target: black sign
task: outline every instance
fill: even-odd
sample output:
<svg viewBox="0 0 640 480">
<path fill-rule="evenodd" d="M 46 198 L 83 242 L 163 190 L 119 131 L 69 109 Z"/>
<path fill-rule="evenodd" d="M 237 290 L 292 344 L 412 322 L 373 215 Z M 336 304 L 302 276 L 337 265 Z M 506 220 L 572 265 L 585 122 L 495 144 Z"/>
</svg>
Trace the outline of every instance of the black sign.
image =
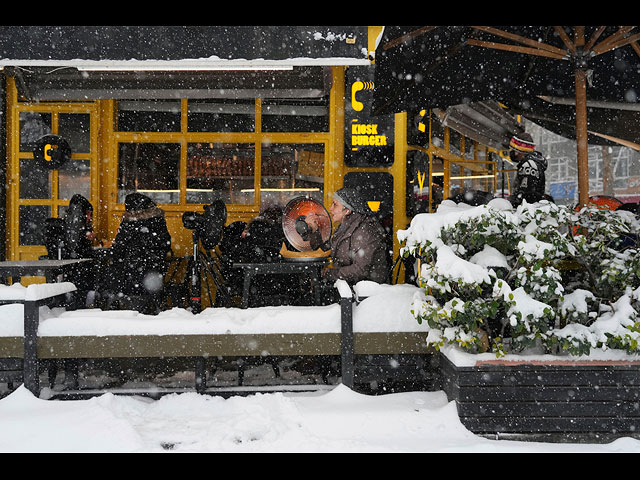
<svg viewBox="0 0 640 480">
<path fill-rule="evenodd" d="M 345 164 L 354 167 L 389 166 L 393 164 L 394 156 L 394 115 L 383 115 L 375 117 L 371 115 L 371 107 L 373 102 L 374 78 L 374 66 L 352 67 L 347 68 L 346 81 L 345 120 Z"/>
<path fill-rule="evenodd" d="M 50 170 L 54 170 L 59 168 L 71 158 L 71 149 L 67 141 L 63 137 L 49 134 L 51 135 L 46 135 L 37 140 L 33 151 L 34 159 L 42 166 Z"/>
</svg>

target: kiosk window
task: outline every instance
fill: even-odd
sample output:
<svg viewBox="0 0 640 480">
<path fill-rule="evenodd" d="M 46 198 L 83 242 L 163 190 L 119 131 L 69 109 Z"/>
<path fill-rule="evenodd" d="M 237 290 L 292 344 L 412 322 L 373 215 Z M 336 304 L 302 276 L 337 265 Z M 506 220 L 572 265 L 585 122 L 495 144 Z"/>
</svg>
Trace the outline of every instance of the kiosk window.
<svg viewBox="0 0 640 480">
<path fill-rule="evenodd" d="M 117 131 L 126 132 L 176 132 L 180 131 L 181 123 L 181 100 L 127 100 L 118 102 L 117 117 Z"/>
<path fill-rule="evenodd" d="M 43 205 L 21 205 L 19 208 L 19 232 L 20 230 L 19 241 L 19 245 L 40 245 L 44 244 L 44 226 L 47 218 L 51 217 L 51 207 Z"/>
<path fill-rule="evenodd" d="M 145 194 L 158 203 L 179 203 L 179 176 L 180 144 L 166 143 L 120 143 L 118 151 L 118 202 L 123 203 L 126 195 L 135 191 Z"/>
<path fill-rule="evenodd" d="M 262 148 L 261 181 L 261 205 L 279 205 L 283 207 L 292 199 L 299 196 L 306 196 L 322 202 L 324 193 L 324 144 L 264 144 Z"/>
<path fill-rule="evenodd" d="M 255 129 L 255 101 L 252 99 L 247 100 L 225 99 L 208 99 L 206 100 L 189 100 L 187 117 L 188 131 L 193 132 L 253 132 Z"/>
<path fill-rule="evenodd" d="M 316 100 L 295 100 L 265 99 L 262 103 L 262 130 L 265 132 L 329 132 L 329 102 L 327 97 Z"/>
<path fill-rule="evenodd" d="M 26 112 L 21 112 L 19 116 L 20 128 L 20 151 L 26 152 L 29 151 L 33 151 L 36 140 L 43 136 L 51 133 L 52 117 L 52 113 Z"/>
<path fill-rule="evenodd" d="M 186 197 L 188 203 L 210 203 L 217 198 L 228 204 L 254 204 L 255 148 L 253 144 L 225 143 L 193 143 L 188 145 L 187 158 L 187 188 Z"/>
</svg>

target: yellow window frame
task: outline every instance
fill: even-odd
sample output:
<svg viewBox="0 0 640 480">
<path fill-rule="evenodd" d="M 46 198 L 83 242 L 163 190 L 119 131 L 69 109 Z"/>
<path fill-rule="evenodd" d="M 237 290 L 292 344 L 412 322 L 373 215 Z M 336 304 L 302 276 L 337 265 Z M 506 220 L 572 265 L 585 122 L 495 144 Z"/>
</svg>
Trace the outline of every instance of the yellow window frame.
<svg viewBox="0 0 640 480">
<path fill-rule="evenodd" d="M 20 125 L 19 118 L 21 113 L 47 113 L 52 115 L 51 134 L 58 134 L 58 121 L 60 114 L 89 114 L 90 120 L 90 152 L 72 153 L 72 159 L 88 159 L 91 165 L 90 174 L 90 200 L 95 206 L 99 198 L 99 185 L 97 172 L 99 116 L 98 105 L 94 102 L 61 103 L 55 102 L 19 102 L 15 83 L 11 77 L 7 83 L 7 145 L 8 149 L 7 176 L 7 232 L 6 257 L 10 260 L 36 259 L 41 255 L 47 254 L 44 246 L 20 245 L 19 240 L 19 214 L 20 206 L 27 205 L 37 205 L 50 206 L 52 217 L 57 217 L 59 207 L 68 205 L 69 199 L 58 199 L 58 170 L 51 170 L 51 196 L 47 199 L 20 199 L 20 159 L 33 159 L 33 152 L 20 152 Z M 99 215 L 94 220 L 99 228 Z"/>
</svg>

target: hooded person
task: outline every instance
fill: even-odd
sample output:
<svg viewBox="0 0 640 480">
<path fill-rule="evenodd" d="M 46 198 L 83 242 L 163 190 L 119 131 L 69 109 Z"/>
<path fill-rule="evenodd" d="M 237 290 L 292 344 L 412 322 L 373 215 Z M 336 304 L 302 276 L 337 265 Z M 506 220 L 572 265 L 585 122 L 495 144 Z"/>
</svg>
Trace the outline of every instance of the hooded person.
<svg viewBox="0 0 640 480">
<path fill-rule="evenodd" d="M 75 193 L 70 200 L 63 222 L 62 259 L 90 259 L 94 258 L 93 245 L 94 236 L 92 222 L 93 208 L 90 202 L 83 196 Z M 85 262 L 80 264 L 72 266 L 65 275 L 65 281 L 71 282 L 75 285 L 77 290 L 73 296 L 73 300 L 68 304 L 66 308 L 84 308 L 91 303 L 89 293 L 95 290 L 95 275 L 93 262 Z"/>
<path fill-rule="evenodd" d="M 516 207 L 521 204 L 523 200 L 529 203 L 535 203 L 545 198 L 545 183 L 546 185 L 545 173 L 547 166 L 547 161 L 541 153 L 535 150 L 535 145 L 530 134 L 523 133 L 511 138 L 510 143 L 510 158 L 516 163 L 517 167 L 513 190 L 511 197 L 511 203 Z"/>
<path fill-rule="evenodd" d="M 92 224 L 93 208 L 90 202 L 83 196 L 79 194 L 74 194 L 71 199 L 64 220 L 63 258 L 69 259 L 82 258 L 91 258 L 93 255 L 93 228 Z"/>
<path fill-rule="evenodd" d="M 320 243 L 316 224 L 309 225 L 313 232 L 310 236 L 311 248 L 331 249 L 331 255 L 332 265 L 323 274 L 324 281 L 332 283 L 341 278 L 351 284 L 364 280 L 368 280 L 380 283 L 388 282 L 389 273 L 388 256 L 384 230 L 372 213 L 356 188 L 343 188 L 334 193 L 332 205 L 329 210 L 334 224 L 339 223 L 331 238 L 324 244 Z"/>
<path fill-rule="evenodd" d="M 136 296 L 157 295 L 162 291 L 164 275 L 167 267 L 167 256 L 171 251 L 171 238 L 167 228 L 164 212 L 148 197 L 139 193 L 133 193 L 126 196 L 125 201 L 125 211 L 119 228 L 111 248 L 112 259 L 113 263 L 112 292 L 117 294 L 121 293 L 126 296 Z"/>
</svg>

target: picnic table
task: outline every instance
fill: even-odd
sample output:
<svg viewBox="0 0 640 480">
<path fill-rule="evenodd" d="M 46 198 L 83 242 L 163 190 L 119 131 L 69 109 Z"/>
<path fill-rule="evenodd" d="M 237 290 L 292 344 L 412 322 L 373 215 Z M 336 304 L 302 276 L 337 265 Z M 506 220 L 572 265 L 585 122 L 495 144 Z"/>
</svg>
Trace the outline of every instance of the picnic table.
<svg viewBox="0 0 640 480">
<path fill-rule="evenodd" d="M 16 283 L 16 279 L 19 279 L 25 276 L 45 276 L 47 283 L 54 282 L 58 276 L 67 272 L 75 266 L 81 263 L 91 261 L 91 259 L 84 258 L 80 259 L 75 259 L 57 260 L 53 259 L 31 260 L 22 260 L 0 261 L 0 278 L 5 280 L 11 278 L 13 283 Z"/>
</svg>

